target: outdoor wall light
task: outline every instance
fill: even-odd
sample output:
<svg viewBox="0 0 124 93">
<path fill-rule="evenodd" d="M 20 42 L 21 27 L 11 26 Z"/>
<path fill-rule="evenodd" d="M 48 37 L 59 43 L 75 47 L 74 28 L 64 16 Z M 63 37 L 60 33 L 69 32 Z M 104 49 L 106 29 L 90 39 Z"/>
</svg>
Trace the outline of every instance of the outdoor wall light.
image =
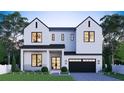
<svg viewBox="0 0 124 93">
<path fill-rule="evenodd" d="M 65 60 L 65 64 L 67 64 L 67 60 Z"/>
<path fill-rule="evenodd" d="M 100 60 L 98 60 L 98 64 L 100 64 Z"/>
</svg>

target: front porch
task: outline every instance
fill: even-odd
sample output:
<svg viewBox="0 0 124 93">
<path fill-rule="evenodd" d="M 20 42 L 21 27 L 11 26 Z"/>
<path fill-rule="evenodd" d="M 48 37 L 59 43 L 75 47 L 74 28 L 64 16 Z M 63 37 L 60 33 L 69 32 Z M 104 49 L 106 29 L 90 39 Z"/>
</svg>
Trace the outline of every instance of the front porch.
<svg viewBox="0 0 124 93">
<path fill-rule="evenodd" d="M 40 71 L 42 67 L 46 66 L 48 69 L 50 73 L 59 73 L 62 66 L 64 66 L 64 49 L 21 49 L 21 56 L 22 54 L 21 59 L 21 71 Z"/>
</svg>

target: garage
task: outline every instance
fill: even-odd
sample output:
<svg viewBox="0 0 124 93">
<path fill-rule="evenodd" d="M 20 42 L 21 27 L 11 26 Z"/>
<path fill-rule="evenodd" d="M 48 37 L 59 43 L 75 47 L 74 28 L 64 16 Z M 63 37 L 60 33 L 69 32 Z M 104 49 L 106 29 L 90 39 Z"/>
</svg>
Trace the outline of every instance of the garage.
<svg viewBox="0 0 124 93">
<path fill-rule="evenodd" d="M 69 71 L 72 72 L 96 72 L 96 60 L 94 59 L 69 59 Z"/>
</svg>

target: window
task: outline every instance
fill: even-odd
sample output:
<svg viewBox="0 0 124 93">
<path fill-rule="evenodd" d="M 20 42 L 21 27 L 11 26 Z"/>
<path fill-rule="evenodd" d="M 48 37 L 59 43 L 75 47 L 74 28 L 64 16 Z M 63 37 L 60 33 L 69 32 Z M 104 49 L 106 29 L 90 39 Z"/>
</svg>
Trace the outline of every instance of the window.
<svg viewBox="0 0 124 93">
<path fill-rule="evenodd" d="M 90 27 L 90 21 L 88 21 L 88 27 Z"/>
<path fill-rule="evenodd" d="M 71 34 L 70 36 L 70 40 L 73 41 L 74 41 L 74 34 Z"/>
<path fill-rule="evenodd" d="M 97 60 L 93 59 L 83 59 L 83 62 L 95 62 Z"/>
<path fill-rule="evenodd" d="M 64 34 L 61 34 L 61 41 L 64 41 Z"/>
<path fill-rule="evenodd" d="M 90 32 L 90 42 L 94 42 L 94 32 Z"/>
<path fill-rule="evenodd" d="M 40 54 L 32 54 L 31 58 L 32 56 L 31 60 L 32 58 L 32 66 L 34 67 L 38 67 L 42 66 L 42 55 Z"/>
<path fill-rule="evenodd" d="M 95 32 L 93 31 L 85 31 L 84 34 L 84 42 L 94 42 L 95 40 Z"/>
<path fill-rule="evenodd" d="M 52 41 L 55 41 L 55 34 L 52 34 Z"/>
<path fill-rule="evenodd" d="M 69 59 L 69 62 L 81 62 L 81 59 Z"/>
<path fill-rule="evenodd" d="M 38 26 L 37 21 L 35 24 L 36 29 Z"/>
<path fill-rule="evenodd" d="M 42 42 L 42 33 L 40 32 L 32 32 L 32 42 L 34 43 L 38 43 Z"/>
</svg>

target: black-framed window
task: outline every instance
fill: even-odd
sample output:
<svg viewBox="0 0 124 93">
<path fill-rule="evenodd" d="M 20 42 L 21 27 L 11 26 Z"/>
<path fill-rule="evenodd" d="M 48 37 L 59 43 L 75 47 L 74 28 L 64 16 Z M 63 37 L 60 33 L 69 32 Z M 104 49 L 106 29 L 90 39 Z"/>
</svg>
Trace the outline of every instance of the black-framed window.
<svg viewBox="0 0 124 93">
<path fill-rule="evenodd" d="M 38 24 L 39 23 L 35 22 L 35 27 L 38 28 Z"/>
<path fill-rule="evenodd" d="M 31 63 L 33 67 L 41 67 L 42 65 L 42 54 L 32 54 L 31 58 L 31 62 L 33 63 Z"/>
<path fill-rule="evenodd" d="M 55 41 L 55 34 L 52 34 L 52 41 Z"/>
<path fill-rule="evenodd" d="M 64 41 L 64 34 L 61 34 L 61 41 Z"/>
<path fill-rule="evenodd" d="M 88 27 L 90 27 L 91 23 L 90 25 L 90 21 L 88 21 Z"/>
<path fill-rule="evenodd" d="M 93 31 L 84 31 L 84 42 L 95 42 L 95 32 Z"/>
<path fill-rule="evenodd" d="M 73 41 L 74 41 L 74 34 L 71 34 L 70 36 L 70 40 Z"/>
<path fill-rule="evenodd" d="M 42 41 L 42 32 L 32 32 L 32 42 L 35 43 L 41 43 Z"/>
</svg>

